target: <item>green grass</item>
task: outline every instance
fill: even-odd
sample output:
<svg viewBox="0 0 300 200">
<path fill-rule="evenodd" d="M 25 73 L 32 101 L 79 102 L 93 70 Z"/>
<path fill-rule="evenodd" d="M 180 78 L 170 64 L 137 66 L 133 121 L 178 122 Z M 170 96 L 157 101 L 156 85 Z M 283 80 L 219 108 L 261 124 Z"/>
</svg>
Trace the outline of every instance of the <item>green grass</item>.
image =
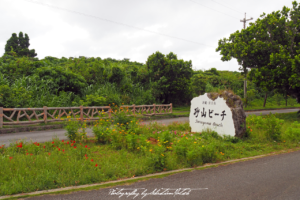
<svg viewBox="0 0 300 200">
<path fill-rule="evenodd" d="M 282 109 L 296 108 L 300 108 L 300 106 L 298 103 L 297 105 L 291 106 L 270 106 L 262 107 L 264 106 L 249 107 L 249 106 L 246 108 L 244 108 L 245 111 L 258 110 L 267 110 Z"/>
<path fill-rule="evenodd" d="M 190 106 L 177 106 L 179 107 L 174 107 L 173 110 L 173 112 L 178 112 L 189 111 L 190 110 Z"/>
<path fill-rule="evenodd" d="M 293 106 L 268 106 L 264 107 L 260 106 L 252 107 L 249 106 L 243 109 L 246 111 L 259 110 L 270 110 L 281 109 L 298 108 L 300 109 L 300 104 L 297 104 Z M 190 113 L 190 107 L 186 107 L 186 106 L 184 107 L 178 107 L 173 109 L 173 114 L 178 115 L 185 115 Z"/>
<path fill-rule="evenodd" d="M 74 142 L 54 139 L 53 142 L 35 143 L 12 144 L 8 147 L 0 147 L 0 195 L 14 194 L 79 185 L 117 180 L 159 172 L 200 166 L 206 163 L 217 163 L 223 161 L 249 157 L 276 152 L 286 149 L 292 149 L 300 146 L 300 127 L 293 121 L 300 121 L 296 113 L 275 114 L 278 119 L 283 119 L 283 122 L 279 120 L 276 127 L 280 129 L 280 140 L 274 142 L 266 133 L 270 129 L 265 125 L 272 116 L 252 117 L 247 118 L 247 137 L 241 139 L 229 137 L 223 137 L 211 131 L 199 133 L 191 133 L 188 123 L 181 124 L 177 123 L 165 126 L 156 123 L 149 125 L 139 125 L 133 118 L 115 118 L 111 120 L 103 120 L 94 125 L 95 138 Z M 288 131 L 290 127 L 294 128 Z"/>
</svg>

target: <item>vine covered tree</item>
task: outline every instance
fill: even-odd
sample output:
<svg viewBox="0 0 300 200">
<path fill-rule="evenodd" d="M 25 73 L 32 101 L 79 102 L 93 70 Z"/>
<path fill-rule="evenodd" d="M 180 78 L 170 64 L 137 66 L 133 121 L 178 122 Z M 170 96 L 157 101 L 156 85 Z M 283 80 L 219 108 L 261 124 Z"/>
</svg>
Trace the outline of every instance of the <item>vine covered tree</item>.
<svg viewBox="0 0 300 200">
<path fill-rule="evenodd" d="M 257 69 L 252 79 L 258 86 L 266 89 L 267 90 L 275 90 L 284 95 L 294 95 L 300 102 L 300 32 L 300 6 L 295 0 L 291 9 L 284 6 L 282 10 L 267 14 L 263 13 L 254 23 L 250 23 L 250 26 L 245 29 L 236 32 L 230 35 L 230 37 L 219 40 L 218 47 L 215 51 L 220 51 L 222 61 L 230 61 L 233 57 L 237 59 L 238 63 L 242 65 L 244 69 L 248 68 Z"/>
<path fill-rule="evenodd" d="M 29 42 L 29 38 L 27 34 L 25 34 L 25 37 L 24 37 L 22 32 L 20 32 L 18 37 L 16 33 L 13 33 L 11 37 L 7 42 L 5 46 L 5 54 L 13 55 L 16 56 L 21 57 L 25 56 L 30 57 L 34 57 L 38 55 L 36 54 L 34 49 L 30 50 L 29 49 L 30 44 Z"/>
</svg>

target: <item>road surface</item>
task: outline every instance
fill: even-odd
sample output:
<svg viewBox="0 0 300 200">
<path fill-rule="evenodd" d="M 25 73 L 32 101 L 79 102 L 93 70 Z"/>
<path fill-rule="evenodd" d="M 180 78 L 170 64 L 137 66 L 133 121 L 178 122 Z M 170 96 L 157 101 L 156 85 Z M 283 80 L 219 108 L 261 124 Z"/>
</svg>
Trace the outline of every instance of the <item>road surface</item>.
<svg viewBox="0 0 300 200">
<path fill-rule="evenodd" d="M 21 140 L 25 141 L 42 142 L 51 141 L 53 137 L 57 137 L 62 140 L 68 139 L 65 135 L 66 131 L 63 129 L 55 129 L 53 130 L 34 131 L 32 132 L 23 132 L 4 134 L 0 134 L 0 145 L 4 145 L 2 144 L 9 145 L 10 143 L 14 143 L 17 141 Z M 188 122 L 190 118 L 186 117 L 178 117 L 180 118 L 163 119 L 151 121 L 143 122 L 143 124 L 147 124 L 155 122 L 167 125 L 174 122 Z M 296 112 L 300 109 L 281 109 L 283 110 L 279 110 L 257 111 L 251 111 L 246 112 L 246 115 L 253 114 L 260 115 L 260 113 L 263 114 L 269 114 L 270 112 L 275 113 L 283 113 Z M 94 136 L 91 129 L 87 128 L 87 135 L 91 137 Z"/>
<path fill-rule="evenodd" d="M 87 191 L 82 191 L 59 195 L 47 195 L 29 198 L 25 200 L 87 200 L 85 199 L 94 200 L 140 199 L 153 200 L 172 200 L 176 199 L 189 200 L 199 200 L 203 199 L 208 200 L 242 200 L 246 199 L 287 200 L 296 200 L 300 199 L 300 150 L 296 152 L 259 158 L 252 160 L 202 170 L 195 170 L 191 172 L 185 172 L 157 179 L 153 179 L 136 183 L 129 185 L 117 186 L 109 188 Z M 136 189 L 135 195 L 139 195 L 134 198 L 134 196 L 122 196 L 118 195 L 118 191 L 127 192 L 131 192 Z M 186 195 L 170 195 L 180 188 L 182 192 L 185 188 Z M 156 195 L 149 195 L 142 198 L 142 191 L 148 190 L 143 194 L 150 193 L 156 190 Z M 169 195 L 162 195 L 161 193 L 168 189 Z"/>
</svg>

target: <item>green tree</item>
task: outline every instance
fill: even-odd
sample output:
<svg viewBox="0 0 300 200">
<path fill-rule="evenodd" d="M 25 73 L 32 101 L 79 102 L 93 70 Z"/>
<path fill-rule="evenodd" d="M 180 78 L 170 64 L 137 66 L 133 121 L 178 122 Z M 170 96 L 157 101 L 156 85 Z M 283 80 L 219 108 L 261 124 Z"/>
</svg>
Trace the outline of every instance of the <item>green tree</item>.
<svg viewBox="0 0 300 200">
<path fill-rule="evenodd" d="M 205 89 L 207 84 L 207 80 L 206 76 L 202 73 L 196 73 L 198 74 L 194 74 L 191 80 L 192 82 L 193 96 L 197 96 L 202 95 L 205 93 Z"/>
<path fill-rule="evenodd" d="M 63 69 L 65 68 L 58 66 L 54 66 L 56 67 L 42 67 L 37 69 L 35 73 L 41 79 L 47 80 L 49 89 L 53 90 L 54 92 L 57 88 L 58 91 L 73 92 L 78 95 L 85 86 L 86 88 L 86 80 L 80 75 L 74 73 L 69 70 Z"/>
<path fill-rule="evenodd" d="M 250 23 L 250 26 L 241 31 L 237 31 L 229 36 L 231 37 L 219 40 L 218 47 L 215 51 L 220 51 L 222 61 L 228 61 L 234 58 L 245 68 L 254 68 L 258 71 L 254 74 L 253 81 L 257 85 L 270 91 L 274 89 L 282 94 L 295 96 L 300 102 L 300 45 L 298 45 L 300 41 L 300 23 L 299 19 L 300 13 L 300 5 L 294 0 L 292 9 L 285 7 L 280 11 L 273 12 L 267 15 L 264 12 L 255 23 Z"/>
<path fill-rule="evenodd" d="M 149 56 L 146 63 L 148 70 L 149 74 L 150 82 L 153 82 L 153 88 L 156 93 L 159 100 L 166 103 L 185 103 L 189 101 L 191 97 L 191 78 L 193 74 L 192 66 L 192 62 L 188 61 L 178 60 L 176 54 L 171 52 L 166 56 L 160 52 L 156 52 L 156 53 Z"/>
<path fill-rule="evenodd" d="M 217 70 L 216 68 L 212 68 L 210 69 L 205 71 L 204 73 L 207 75 L 213 75 L 220 76 L 220 74 Z"/>
<path fill-rule="evenodd" d="M 110 78 L 109 79 L 110 82 L 115 83 L 119 85 L 120 85 L 120 84 L 124 77 L 124 73 L 120 67 L 114 66 L 112 68 L 112 73 Z"/>
<path fill-rule="evenodd" d="M 19 36 L 19 38 L 16 33 L 13 33 L 11 37 L 7 42 L 5 46 L 5 54 L 7 54 L 11 55 L 13 51 L 14 52 L 20 57 L 26 56 L 29 57 L 33 57 L 37 56 L 34 49 L 30 50 L 29 49 L 30 44 L 29 42 L 29 38 L 27 34 L 26 33 L 24 38 L 22 31 L 21 33 L 20 31 Z"/>
</svg>

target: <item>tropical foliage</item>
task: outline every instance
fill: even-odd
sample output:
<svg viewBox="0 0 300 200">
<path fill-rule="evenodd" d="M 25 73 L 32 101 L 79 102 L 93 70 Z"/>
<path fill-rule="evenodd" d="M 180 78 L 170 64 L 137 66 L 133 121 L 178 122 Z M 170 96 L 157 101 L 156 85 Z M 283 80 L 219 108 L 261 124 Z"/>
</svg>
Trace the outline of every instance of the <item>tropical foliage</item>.
<svg viewBox="0 0 300 200">
<path fill-rule="evenodd" d="M 266 91 L 275 90 L 286 97 L 288 95 L 292 95 L 300 100 L 300 89 L 299 68 L 300 58 L 299 54 L 300 48 L 298 44 L 300 41 L 300 25 L 299 21 L 300 11 L 300 6 L 295 0 L 291 9 L 284 6 L 282 10 L 267 14 L 263 13 L 254 23 L 250 23 L 249 27 L 241 31 L 237 31 L 231 34 L 230 37 L 219 40 L 219 45 L 216 50 L 221 52 L 223 62 L 236 58 L 243 67 L 246 72 L 246 68 L 257 69 L 252 72 L 252 80 L 256 85 Z"/>
</svg>

